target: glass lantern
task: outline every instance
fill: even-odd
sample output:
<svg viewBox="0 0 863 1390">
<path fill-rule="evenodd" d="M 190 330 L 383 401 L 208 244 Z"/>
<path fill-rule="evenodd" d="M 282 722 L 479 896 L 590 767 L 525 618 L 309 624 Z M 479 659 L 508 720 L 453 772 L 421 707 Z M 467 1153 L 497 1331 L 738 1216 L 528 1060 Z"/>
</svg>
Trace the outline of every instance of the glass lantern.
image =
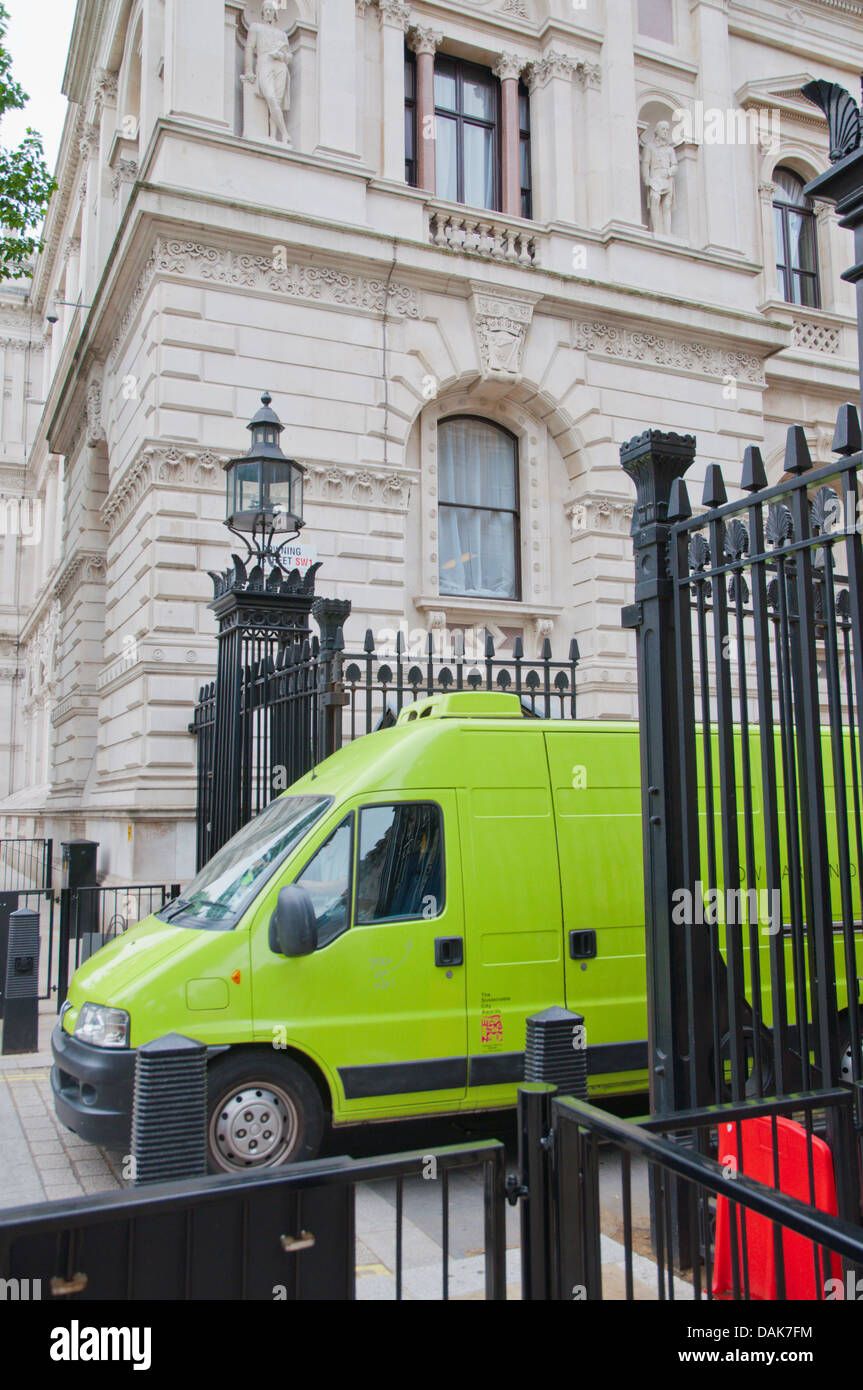
<svg viewBox="0 0 863 1390">
<path fill-rule="evenodd" d="M 270 405 L 272 397 L 266 392 L 262 397 L 262 406 L 248 425 L 252 438 L 247 455 L 229 460 L 225 465 L 226 477 L 226 524 L 233 530 L 263 536 L 268 533 L 297 533 L 303 526 L 303 466 L 282 453 L 279 437 L 284 427 Z"/>
</svg>

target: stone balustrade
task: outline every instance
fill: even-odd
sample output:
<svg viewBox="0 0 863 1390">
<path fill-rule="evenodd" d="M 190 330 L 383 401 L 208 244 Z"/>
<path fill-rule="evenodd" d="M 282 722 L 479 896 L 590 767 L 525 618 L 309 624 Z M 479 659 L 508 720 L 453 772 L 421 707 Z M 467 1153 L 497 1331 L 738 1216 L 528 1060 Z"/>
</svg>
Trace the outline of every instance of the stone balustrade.
<svg viewBox="0 0 863 1390">
<path fill-rule="evenodd" d="M 434 246 L 449 248 L 464 254 L 501 261 L 532 268 L 539 264 L 539 248 L 537 236 L 525 228 L 473 214 L 462 214 L 433 208 L 428 215 L 429 239 Z"/>
</svg>

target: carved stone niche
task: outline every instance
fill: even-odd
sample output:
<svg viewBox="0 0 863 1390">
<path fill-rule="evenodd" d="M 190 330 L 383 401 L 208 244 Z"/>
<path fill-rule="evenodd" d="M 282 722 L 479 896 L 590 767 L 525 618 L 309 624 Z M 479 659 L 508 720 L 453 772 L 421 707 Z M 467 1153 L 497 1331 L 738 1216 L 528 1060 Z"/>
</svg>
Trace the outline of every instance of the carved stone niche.
<svg viewBox="0 0 863 1390">
<path fill-rule="evenodd" d="M 293 140 L 288 129 L 295 104 L 295 87 L 297 76 L 292 38 L 301 18 L 296 0 L 252 0 L 244 8 L 238 20 L 240 109 L 242 134 L 245 138 L 278 144 L 285 148 L 293 148 Z"/>
</svg>

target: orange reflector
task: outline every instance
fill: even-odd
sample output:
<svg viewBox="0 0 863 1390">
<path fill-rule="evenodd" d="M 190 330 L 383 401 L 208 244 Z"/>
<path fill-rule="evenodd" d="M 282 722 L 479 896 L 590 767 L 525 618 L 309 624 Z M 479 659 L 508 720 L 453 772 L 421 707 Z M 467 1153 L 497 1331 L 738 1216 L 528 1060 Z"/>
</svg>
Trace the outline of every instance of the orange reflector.
<svg viewBox="0 0 863 1390">
<path fill-rule="evenodd" d="M 241 980 L 241 972 L 239 969 L 232 972 L 231 979 L 235 984 L 239 984 Z"/>
</svg>

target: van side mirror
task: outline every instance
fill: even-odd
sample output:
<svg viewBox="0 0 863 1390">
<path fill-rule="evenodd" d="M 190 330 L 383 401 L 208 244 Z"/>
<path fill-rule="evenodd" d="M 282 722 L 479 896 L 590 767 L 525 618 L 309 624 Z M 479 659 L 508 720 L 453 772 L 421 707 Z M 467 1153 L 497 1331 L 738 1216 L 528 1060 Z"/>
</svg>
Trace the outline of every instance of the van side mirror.
<svg viewBox="0 0 863 1390">
<path fill-rule="evenodd" d="M 290 885 L 280 889 L 276 908 L 271 918 L 269 930 L 269 947 L 275 953 L 290 957 L 299 957 L 314 953 L 318 944 L 317 921 L 312 899 L 306 891 L 296 885 Z"/>
</svg>

